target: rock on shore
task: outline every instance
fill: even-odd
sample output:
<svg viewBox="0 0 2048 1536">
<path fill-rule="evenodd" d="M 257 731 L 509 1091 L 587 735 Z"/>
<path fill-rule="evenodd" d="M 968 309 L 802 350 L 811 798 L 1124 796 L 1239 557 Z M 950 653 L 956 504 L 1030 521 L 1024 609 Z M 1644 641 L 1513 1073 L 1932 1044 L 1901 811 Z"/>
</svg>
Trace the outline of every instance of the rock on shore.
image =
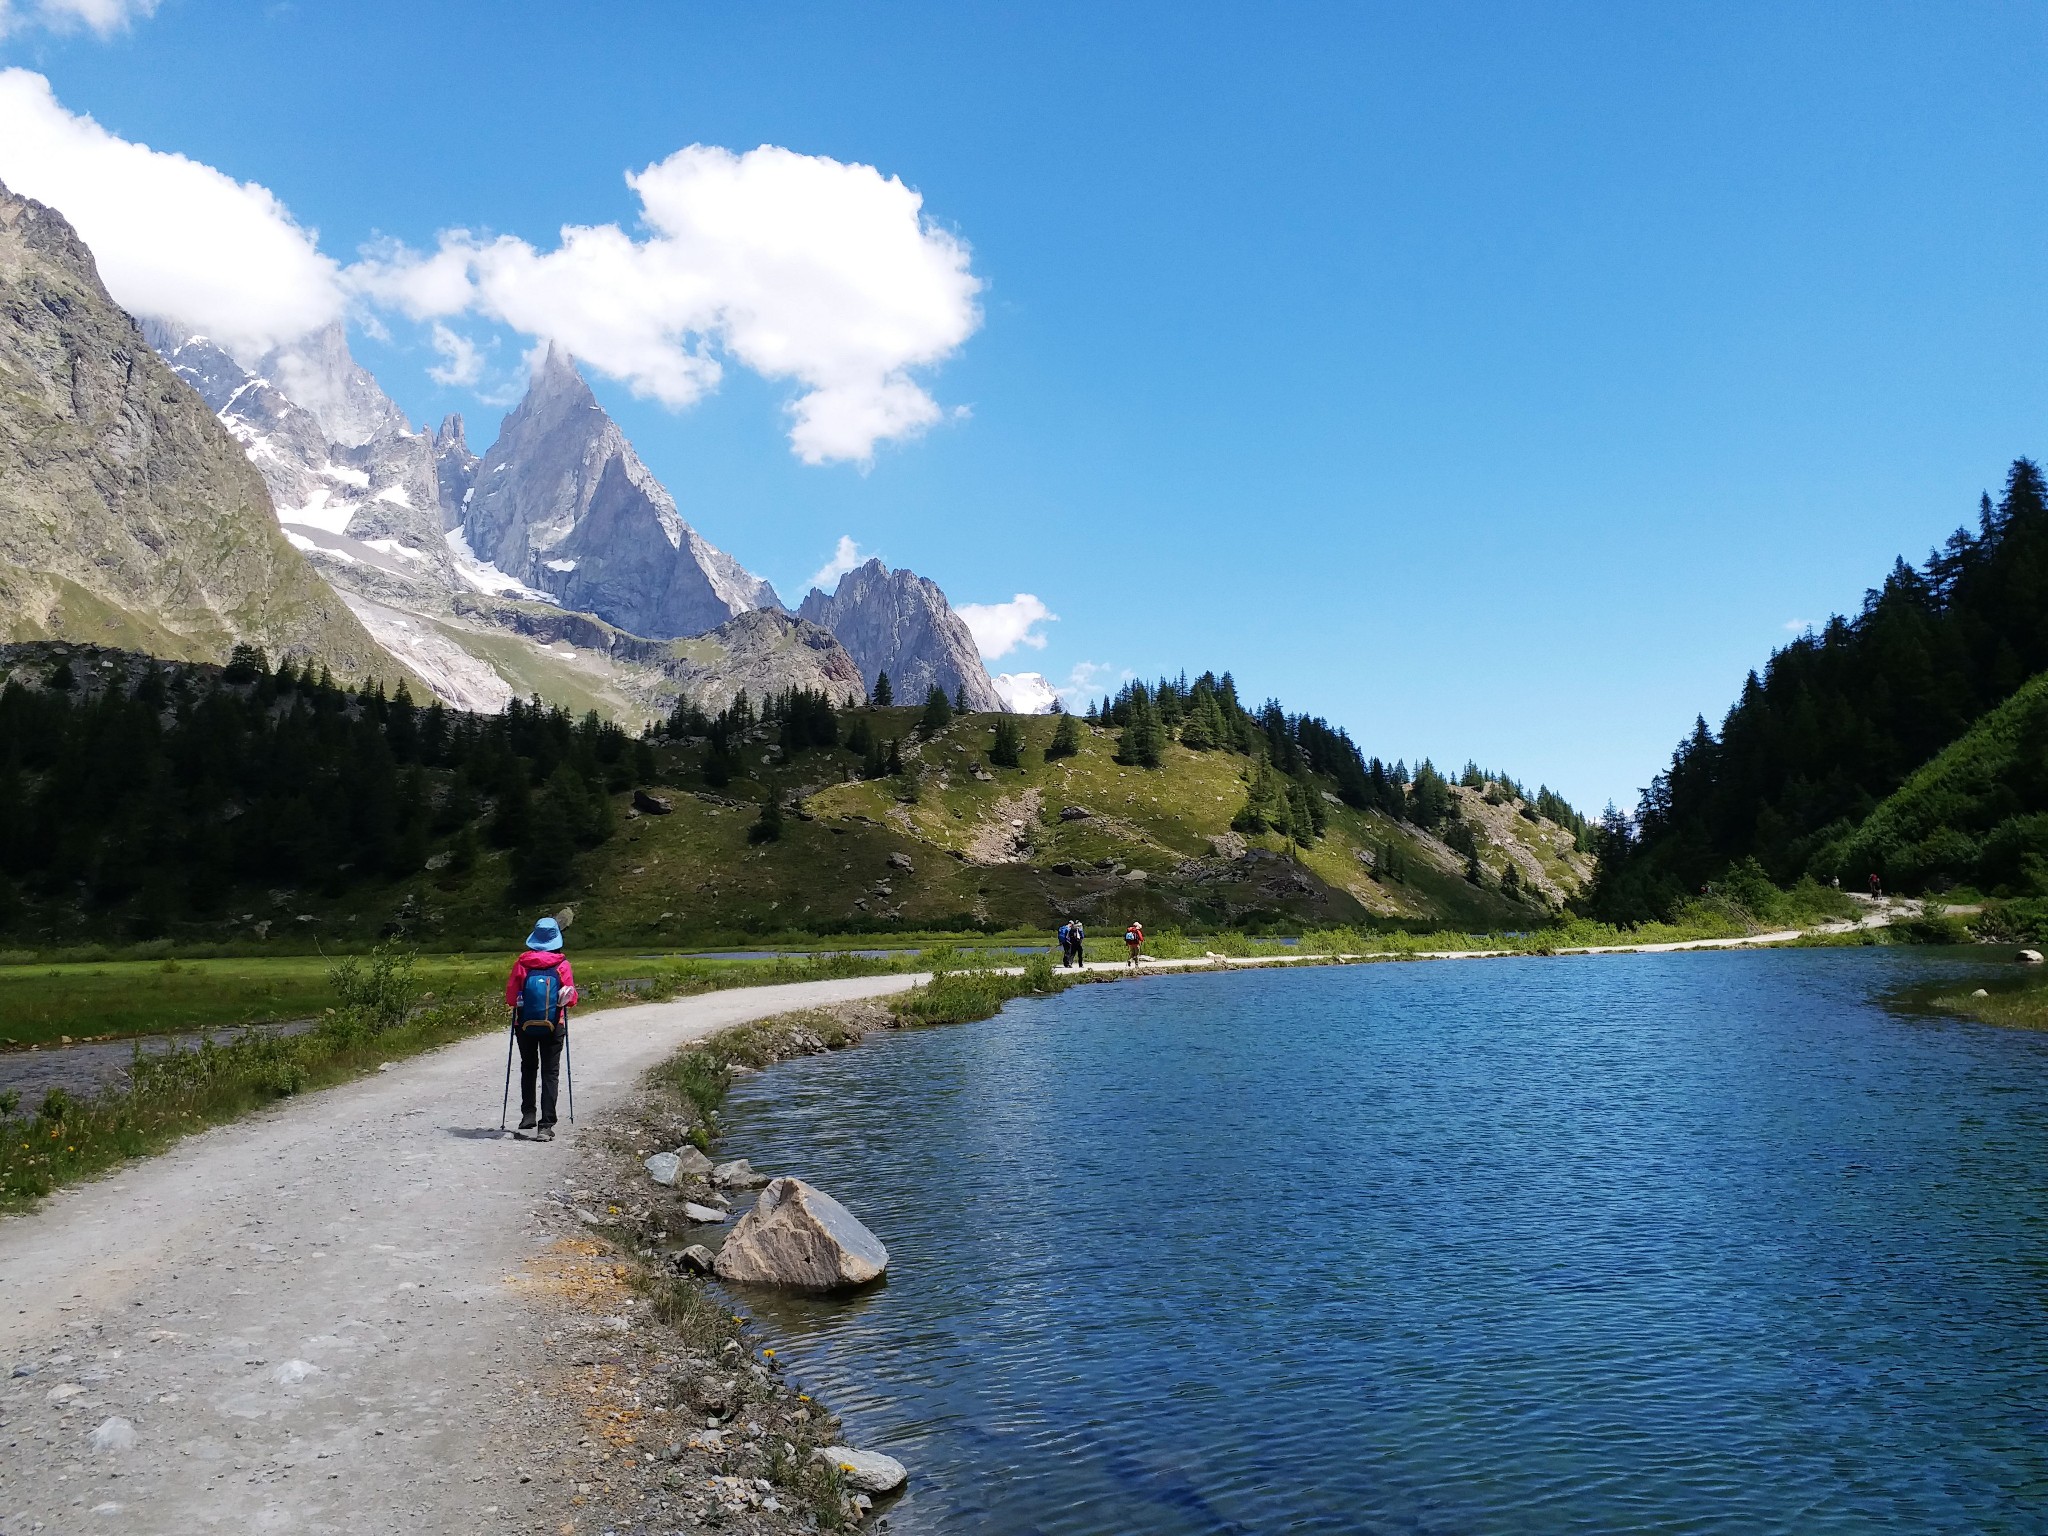
<svg viewBox="0 0 2048 1536">
<path fill-rule="evenodd" d="M 889 1493 L 902 1486 L 907 1478 L 907 1470 L 900 1461 L 881 1453 L 859 1450 L 848 1446 L 834 1445 L 820 1448 L 812 1454 L 814 1458 L 837 1466 L 846 1486 L 868 1493 Z"/>
<path fill-rule="evenodd" d="M 710 1159 L 695 1147 L 686 1145 L 673 1152 L 658 1153 L 644 1159 L 644 1165 L 653 1181 L 663 1186 L 673 1186 L 679 1178 L 700 1177 L 709 1173 L 712 1166 Z"/>
<path fill-rule="evenodd" d="M 815 1291 L 842 1290 L 866 1284 L 882 1276 L 889 1258 L 885 1247 L 865 1226 L 829 1195 L 793 1177 L 779 1177 L 768 1184 L 753 1209 L 741 1218 L 718 1254 L 715 1271 L 720 1280 Z"/>
</svg>

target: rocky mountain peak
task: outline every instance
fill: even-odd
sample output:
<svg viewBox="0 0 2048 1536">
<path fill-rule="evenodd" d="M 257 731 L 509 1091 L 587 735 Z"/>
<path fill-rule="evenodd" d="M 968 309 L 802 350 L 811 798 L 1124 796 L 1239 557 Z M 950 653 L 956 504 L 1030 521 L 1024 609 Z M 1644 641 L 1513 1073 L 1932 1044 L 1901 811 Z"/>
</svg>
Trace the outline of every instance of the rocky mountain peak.
<svg viewBox="0 0 2048 1536">
<path fill-rule="evenodd" d="M 573 609 L 589 612 L 633 633 L 664 638 L 701 634 L 744 612 L 780 606 L 771 586 L 703 539 L 681 516 L 671 498 L 596 399 L 567 349 L 551 344 L 524 398 L 506 418 L 490 451 L 475 469 L 460 519 L 464 537 L 480 559 Z"/>
<path fill-rule="evenodd" d="M 379 437 L 410 434 L 411 428 L 400 408 L 388 397 L 371 374 L 356 363 L 348 347 L 343 323 L 336 321 L 264 356 L 253 370 L 280 388 L 291 400 L 314 415 L 328 441 L 347 447 L 360 447 Z"/>
<path fill-rule="evenodd" d="M 969 709 L 992 712 L 1004 708 L 965 622 L 959 618 L 936 583 L 907 569 L 890 570 L 877 558 L 843 575 L 832 595 L 813 587 L 798 610 L 799 617 L 828 629 L 848 651 L 870 688 L 878 672 L 888 672 L 895 695 L 906 703 L 916 702 L 936 684 L 950 697 L 964 692 Z"/>
</svg>

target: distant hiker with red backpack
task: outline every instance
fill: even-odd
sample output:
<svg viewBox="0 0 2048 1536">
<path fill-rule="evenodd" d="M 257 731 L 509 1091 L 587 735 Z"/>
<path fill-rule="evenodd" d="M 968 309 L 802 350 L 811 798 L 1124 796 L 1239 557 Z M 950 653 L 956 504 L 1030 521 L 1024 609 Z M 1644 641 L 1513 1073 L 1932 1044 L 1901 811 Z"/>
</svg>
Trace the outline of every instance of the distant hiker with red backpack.
<svg viewBox="0 0 2048 1536">
<path fill-rule="evenodd" d="M 1128 965 L 1134 970 L 1139 966 L 1144 935 L 1141 922 L 1134 920 L 1128 925 L 1124 938 L 1127 948 Z"/>
<path fill-rule="evenodd" d="M 519 1130 L 536 1130 L 535 1140 L 552 1141 L 556 1119 L 559 1067 L 567 1037 L 567 1010 L 579 1001 L 572 970 L 563 952 L 564 942 L 559 923 L 552 916 L 539 919 L 526 941 L 526 950 L 514 961 L 506 986 L 506 1002 L 513 1011 L 512 1030 L 519 1052 L 522 1115 Z M 536 1115 L 536 1076 L 539 1080 L 538 1119 Z"/>
</svg>

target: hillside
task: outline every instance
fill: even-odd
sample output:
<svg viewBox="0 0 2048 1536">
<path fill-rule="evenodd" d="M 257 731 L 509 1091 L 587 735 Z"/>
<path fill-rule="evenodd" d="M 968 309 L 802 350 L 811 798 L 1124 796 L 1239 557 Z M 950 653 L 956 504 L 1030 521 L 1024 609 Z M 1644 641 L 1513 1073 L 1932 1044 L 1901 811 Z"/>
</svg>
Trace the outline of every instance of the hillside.
<svg viewBox="0 0 2048 1536">
<path fill-rule="evenodd" d="M 674 794 L 672 815 L 636 817 L 620 840 L 593 854 L 580 882 L 579 921 L 606 943 L 728 929 L 834 931 L 972 927 L 1046 929 L 1073 915 L 1105 930 L 1137 917 L 1151 926 L 1296 930 L 1304 926 L 1393 921 L 1477 929 L 1534 926 L 1545 909 L 1501 895 L 1498 877 L 1512 859 L 1522 876 L 1574 893 L 1591 870 L 1563 828 L 1517 815 L 1516 802 L 1487 807 L 1481 790 L 1454 791 L 1482 826 L 1483 885 L 1467 882 L 1464 857 L 1414 826 L 1327 801 L 1326 835 L 1294 851 L 1275 833 L 1244 835 L 1230 825 L 1246 802 L 1245 759 L 1169 744 L 1158 770 L 1115 763 L 1117 731 L 1084 730 L 1077 755 L 1047 763 L 1042 753 L 1059 726 L 1052 716 L 1020 721 L 1023 767 L 988 765 L 997 716 L 964 715 L 929 742 L 914 741 L 915 710 L 872 710 L 875 731 L 901 741 L 917 798 L 898 779 L 848 780 L 860 761 L 845 749 L 805 755 L 790 773 L 794 805 L 777 842 L 748 844 L 757 806 L 693 794 Z M 768 748 L 753 759 L 771 773 Z"/>
<path fill-rule="evenodd" d="M 1899 560 L 1853 618 L 1838 617 L 1773 654 L 1760 676 L 1751 672 L 1717 734 L 1702 717 L 1642 795 L 1632 826 L 1614 818 L 1605 829 L 1600 873 L 1589 904 L 1596 915 L 1620 922 L 1664 914 L 1751 857 L 1780 885 L 1820 872 L 1822 851 L 1840 846 L 1909 778 L 2048 663 L 2048 485 L 2034 462 L 2019 458 L 2011 467 L 2000 499 L 1980 498 L 1976 530 L 1960 528 L 1919 568 Z"/>
<path fill-rule="evenodd" d="M 397 680 L 405 675 L 278 529 L 264 485 L 231 436 L 194 392 L 160 360 L 102 286 L 91 254 L 60 214 L 0 188 L 0 639 L 58 638 L 126 646 L 168 657 L 225 662 L 237 641 L 324 663 L 342 678 Z"/>
<path fill-rule="evenodd" d="M 1342 779 L 1301 766 L 1283 779 L 1262 734 L 1241 750 L 1157 740 L 1156 767 L 1128 761 L 1143 725 L 1087 724 L 1073 717 L 965 714 L 935 726 L 924 708 L 833 707 L 830 694 L 788 692 L 756 710 L 737 701 L 715 717 L 679 707 L 665 732 L 637 740 L 597 720 L 517 704 L 503 716 L 466 715 L 379 692 L 352 696 L 252 657 L 229 669 L 165 667 L 144 657 L 57 645 L 0 648 L 0 932 L 29 945 L 140 938 L 291 945 L 396 932 L 440 947 L 496 944 L 535 909 L 575 908 L 579 943 L 684 946 L 742 934 L 1047 929 L 1071 914 L 1109 931 L 1135 916 L 1155 927 L 1284 931 L 1339 924 L 1522 930 L 1541 925 L 1591 874 L 1575 829 L 1545 817 L 1498 778 L 1451 786 L 1424 765 L 1410 790 L 1376 761 Z M 1320 722 L 1285 716 L 1283 746 L 1327 732 Z M 1313 816 L 1274 823 L 1276 784 Z M 1360 806 L 1378 775 L 1386 799 Z"/>
<path fill-rule="evenodd" d="M 1822 872 L 1839 876 L 1847 888 L 1860 888 L 1874 873 L 1888 889 L 1910 894 L 1968 883 L 1994 895 L 2048 896 L 2048 672 L 2034 678 L 1916 772 L 1840 843 L 1823 850 L 1815 862 Z"/>
</svg>

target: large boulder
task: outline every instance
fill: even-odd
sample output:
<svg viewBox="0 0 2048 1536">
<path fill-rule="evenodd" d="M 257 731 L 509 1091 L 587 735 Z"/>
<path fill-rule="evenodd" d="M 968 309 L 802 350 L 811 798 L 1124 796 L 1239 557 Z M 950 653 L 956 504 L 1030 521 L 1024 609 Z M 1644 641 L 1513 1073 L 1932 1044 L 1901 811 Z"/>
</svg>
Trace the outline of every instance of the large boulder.
<svg viewBox="0 0 2048 1536">
<path fill-rule="evenodd" d="M 845 1485 L 856 1490 L 872 1493 L 890 1493 L 901 1487 L 907 1479 L 907 1471 L 901 1462 L 887 1455 L 834 1444 L 814 1450 L 812 1459 L 825 1462 L 837 1468 Z"/>
<path fill-rule="evenodd" d="M 889 1259 L 884 1245 L 834 1198 L 794 1177 L 780 1177 L 769 1183 L 752 1209 L 738 1222 L 718 1254 L 715 1273 L 721 1280 L 813 1291 L 841 1290 L 863 1285 L 881 1277 Z"/>
</svg>

